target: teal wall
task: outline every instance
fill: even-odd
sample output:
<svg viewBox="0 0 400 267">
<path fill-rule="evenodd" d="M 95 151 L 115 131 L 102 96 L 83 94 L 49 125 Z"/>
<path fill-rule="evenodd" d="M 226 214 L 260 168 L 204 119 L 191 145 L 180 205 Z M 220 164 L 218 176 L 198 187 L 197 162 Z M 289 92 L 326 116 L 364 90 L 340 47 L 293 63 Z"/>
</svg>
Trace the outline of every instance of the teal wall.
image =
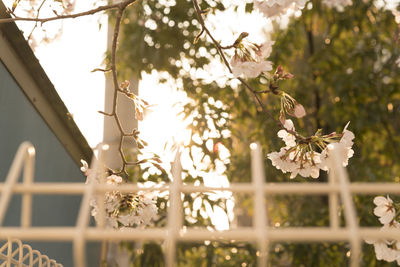
<svg viewBox="0 0 400 267">
<path fill-rule="evenodd" d="M 84 182 L 85 178 L 63 146 L 31 104 L 1 61 L 0 62 L 0 183 L 4 181 L 19 145 L 24 141 L 30 141 L 34 146 L 36 150 L 35 181 L 46 182 Z M 74 226 L 76 222 L 81 196 L 55 195 L 39 196 L 35 195 L 33 201 L 32 226 Z M 33 248 L 38 250 L 66 266 L 73 266 L 72 259 L 72 244 L 63 242 L 51 243 L 27 242 L 31 244 Z M 21 197 L 18 195 L 13 197 L 3 226 L 19 226 Z M 98 266 L 98 244 L 88 246 L 88 266 Z"/>
</svg>

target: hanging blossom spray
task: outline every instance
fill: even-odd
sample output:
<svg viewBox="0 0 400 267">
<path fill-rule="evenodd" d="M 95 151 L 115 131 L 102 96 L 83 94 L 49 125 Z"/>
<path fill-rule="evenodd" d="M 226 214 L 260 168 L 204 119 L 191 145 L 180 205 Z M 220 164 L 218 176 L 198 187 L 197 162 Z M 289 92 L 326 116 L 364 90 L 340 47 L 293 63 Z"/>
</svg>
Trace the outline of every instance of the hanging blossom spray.
<svg viewBox="0 0 400 267">
<path fill-rule="evenodd" d="M 135 194 L 132 193 L 124 194 L 116 190 L 114 191 L 106 192 L 104 196 L 104 203 L 106 227 L 117 229 L 124 227 L 139 227 L 141 228 L 152 224 L 152 222 L 158 218 L 158 209 L 153 195 L 141 193 Z M 86 183 L 93 183 L 100 184 L 99 178 L 101 175 L 97 174 L 91 169 L 89 169 L 86 161 L 81 160 L 82 165 L 81 170 L 87 177 Z M 107 172 L 105 182 L 108 185 L 119 185 L 123 184 L 123 177 Z M 97 222 L 99 217 L 98 199 L 97 197 L 93 197 L 90 202 L 90 206 L 92 207 L 91 214 Z"/>
</svg>

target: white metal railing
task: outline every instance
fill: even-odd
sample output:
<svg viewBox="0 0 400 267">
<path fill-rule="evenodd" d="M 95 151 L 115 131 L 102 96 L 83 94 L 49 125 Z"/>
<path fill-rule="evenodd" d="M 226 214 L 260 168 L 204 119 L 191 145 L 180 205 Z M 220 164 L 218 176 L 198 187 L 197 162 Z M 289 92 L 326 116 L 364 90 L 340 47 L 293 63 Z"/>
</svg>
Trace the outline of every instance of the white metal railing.
<svg viewBox="0 0 400 267">
<path fill-rule="evenodd" d="M 9 238 L 5 244 L 0 247 L 0 260 L 3 260 L 0 263 L 0 267 L 8 267 L 12 266 L 25 267 L 39 266 L 40 267 L 62 267 L 62 265 L 57 263 L 55 260 L 51 259 L 47 256 L 42 254 L 38 251 L 32 249 L 28 244 L 23 244 L 20 240 L 16 239 L 11 239 Z"/>
<path fill-rule="evenodd" d="M 252 242 L 258 245 L 259 253 L 258 266 L 267 266 L 269 246 L 270 242 L 349 242 L 351 247 L 351 267 L 359 266 L 359 261 L 361 250 L 361 243 L 365 239 L 380 239 L 387 238 L 400 240 L 400 231 L 393 229 L 381 230 L 377 227 L 358 227 L 356 211 L 352 199 L 352 194 L 368 194 L 391 193 L 400 194 L 400 185 L 392 183 L 349 183 L 346 171 L 342 166 L 336 148 L 332 152 L 331 169 L 328 183 L 266 183 L 263 167 L 263 156 L 259 145 L 251 144 L 252 170 L 252 183 L 234 183 L 225 188 L 188 185 L 181 182 L 181 167 L 178 153 L 172 168 L 173 180 L 169 185 L 157 186 L 145 188 L 130 184 L 113 186 L 91 183 L 87 184 L 79 183 L 33 183 L 34 147 L 28 143 L 23 143 L 19 149 L 7 177 L 6 182 L 0 185 L 1 196 L 0 201 L 0 224 L 4 216 L 11 193 L 23 195 L 21 223 L 21 227 L 0 227 L 0 239 L 17 238 L 22 240 L 53 241 L 68 241 L 73 243 L 75 267 L 85 267 L 85 243 L 89 241 L 154 240 L 165 241 L 165 253 L 166 266 L 174 267 L 177 242 L 203 241 L 207 240 L 226 241 L 232 240 Z M 126 229 L 119 231 L 104 228 L 104 222 L 100 220 L 96 227 L 89 227 L 88 220 L 90 215 L 89 204 L 90 198 L 95 195 L 101 197 L 106 191 L 117 190 L 121 192 L 156 191 L 168 191 L 170 195 L 170 204 L 168 208 L 168 215 L 167 226 L 163 228 L 143 229 Z M 205 192 L 211 191 L 227 191 L 253 194 L 255 203 L 254 222 L 252 227 L 244 227 L 223 231 L 212 231 L 205 229 L 194 229 L 182 227 L 183 214 L 180 193 Z M 264 196 L 280 194 L 313 195 L 320 195 L 325 194 L 329 196 L 329 210 L 330 227 L 288 227 L 274 228 L 268 226 L 267 205 Z M 31 194 L 70 194 L 83 195 L 76 227 L 30 227 L 31 201 Z M 344 209 L 346 227 L 340 227 L 338 214 L 339 202 L 339 196 Z M 93 163 L 95 172 L 101 165 L 103 152 L 99 150 L 99 161 Z M 24 178 L 21 184 L 16 182 L 21 170 L 24 162 Z M 104 218 L 101 214 L 104 210 L 99 207 L 100 217 Z"/>
</svg>

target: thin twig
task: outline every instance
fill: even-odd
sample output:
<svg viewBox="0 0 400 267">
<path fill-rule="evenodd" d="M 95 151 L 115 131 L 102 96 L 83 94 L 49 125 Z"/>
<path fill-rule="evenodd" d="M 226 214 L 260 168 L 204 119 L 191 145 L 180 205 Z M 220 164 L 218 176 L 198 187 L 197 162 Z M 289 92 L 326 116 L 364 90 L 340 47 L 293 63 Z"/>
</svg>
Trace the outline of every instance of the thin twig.
<svg viewBox="0 0 400 267">
<path fill-rule="evenodd" d="M 31 40 L 29 39 L 31 38 L 34 31 L 37 27 L 38 26 L 38 22 L 35 22 L 35 24 L 30 33 L 28 36 L 27 40 Z M 47 0 L 43 0 L 39 7 L 38 8 L 36 18 L 39 18 L 40 11 L 44 4 Z"/>
<path fill-rule="evenodd" d="M 106 69 L 96 68 L 91 71 L 92 73 L 95 72 L 105 72 L 103 73 L 111 72 L 111 69 Z"/>
<path fill-rule="evenodd" d="M 101 114 L 107 116 L 114 116 L 112 114 L 101 111 L 97 111 Z"/>
</svg>

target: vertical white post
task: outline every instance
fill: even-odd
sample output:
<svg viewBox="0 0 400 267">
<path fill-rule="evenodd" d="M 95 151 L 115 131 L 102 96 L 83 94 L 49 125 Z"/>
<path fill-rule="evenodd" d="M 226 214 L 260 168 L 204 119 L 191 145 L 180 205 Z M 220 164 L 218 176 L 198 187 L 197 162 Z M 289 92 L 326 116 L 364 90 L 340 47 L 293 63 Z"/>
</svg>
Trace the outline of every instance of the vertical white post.
<svg viewBox="0 0 400 267">
<path fill-rule="evenodd" d="M 105 171 L 103 165 L 104 167 L 104 158 L 106 153 L 109 148 L 109 144 L 106 144 L 102 143 L 98 145 L 98 164 L 95 163 L 95 158 L 93 158 L 91 166 L 97 166 L 94 170 L 96 174 L 99 181 L 100 186 L 101 185 L 106 183 Z M 104 202 L 105 192 L 98 192 L 96 193 L 97 199 L 97 205 L 98 209 L 97 224 L 98 227 L 103 228 L 105 227 L 105 218 L 106 218 Z"/>
<path fill-rule="evenodd" d="M 168 231 L 167 235 L 165 256 L 166 262 L 166 267 L 171 267 L 175 266 L 176 250 L 176 240 L 182 225 L 182 221 L 183 219 L 182 214 L 181 191 L 181 167 L 180 158 L 181 154 L 178 149 L 172 168 L 172 172 L 173 180 L 170 184 L 169 191 L 169 203 L 167 227 Z"/>
<path fill-rule="evenodd" d="M 330 175 L 338 179 L 340 188 L 341 197 L 344 207 L 344 209 L 346 224 L 349 234 L 349 239 L 351 246 L 351 259 L 350 266 L 355 267 L 359 266 L 359 260 L 361 249 L 361 240 L 359 234 L 359 230 L 355 208 L 349 186 L 349 182 L 347 174 L 342 164 L 341 154 L 343 154 L 343 147 L 339 145 L 335 145 L 333 150 L 331 151 L 332 157 L 330 157 Z"/>
<path fill-rule="evenodd" d="M 103 147 L 101 147 L 99 151 L 98 159 L 93 158 L 94 166 L 91 173 L 88 178 L 88 182 L 85 188 L 77 220 L 77 223 L 75 235 L 73 242 L 74 256 L 74 262 L 76 267 L 84 267 L 86 262 L 86 253 L 85 246 L 86 244 L 85 233 L 88 226 L 90 215 L 90 201 L 95 195 L 95 191 L 97 175 L 100 174 L 100 180 L 102 174 L 104 171 L 103 167 L 104 163 L 103 159 L 104 153 Z"/>
<path fill-rule="evenodd" d="M 79 267 L 85 267 L 85 261 L 86 263 L 85 254 L 86 254 L 85 247 L 85 240 L 84 236 L 85 234 L 85 230 L 88 224 L 89 220 L 90 207 L 89 203 L 94 191 L 94 181 L 89 181 L 87 185 L 86 185 L 83 197 L 81 202 L 81 206 L 79 211 L 73 244 L 74 254 L 74 266 Z"/>
<path fill-rule="evenodd" d="M 7 175 L 3 190 L 0 199 L 0 226 L 2 225 L 8 205 L 12 195 L 12 191 L 14 186 L 18 181 L 19 175 L 24 161 L 29 152 L 30 149 L 34 149 L 31 143 L 27 142 L 23 142 L 19 147 L 10 169 Z"/>
<path fill-rule="evenodd" d="M 35 155 L 35 150 L 33 146 L 30 146 L 27 150 L 27 157 L 25 160 L 23 176 L 23 184 L 27 186 L 29 186 L 33 184 L 34 175 Z M 30 193 L 24 193 L 22 198 L 21 219 L 21 225 L 23 228 L 27 228 L 31 225 L 32 203 L 32 194 Z"/>
<path fill-rule="evenodd" d="M 255 193 L 254 204 L 254 225 L 257 232 L 258 238 L 258 244 L 260 253 L 257 266 L 262 267 L 266 267 L 268 262 L 268 249 L 269 247 L 267 233 L 267 214 L 265 202 L 264 188 L 265 182 L 265 176 L 263 166 L 263 159 L 262 154 L 261 147 L 259 143 L 253 143 L 250 145 L 251 151 L 251 168 L 252 182 L 254 189 Z"/>
<path fill-rule="evenodd" d="M 339 224 L 338 207 L 338 194 L 335 192 L 330 192 L 329 195 L 329 209 L 330 227 L 334 230 L 335 230 L 339 228 Z M 329 178 L 329 185 L 333 186 L 337 184 L 337 181 L 335 176 L 330 174 L 328 180 Z"/>
</svg>

